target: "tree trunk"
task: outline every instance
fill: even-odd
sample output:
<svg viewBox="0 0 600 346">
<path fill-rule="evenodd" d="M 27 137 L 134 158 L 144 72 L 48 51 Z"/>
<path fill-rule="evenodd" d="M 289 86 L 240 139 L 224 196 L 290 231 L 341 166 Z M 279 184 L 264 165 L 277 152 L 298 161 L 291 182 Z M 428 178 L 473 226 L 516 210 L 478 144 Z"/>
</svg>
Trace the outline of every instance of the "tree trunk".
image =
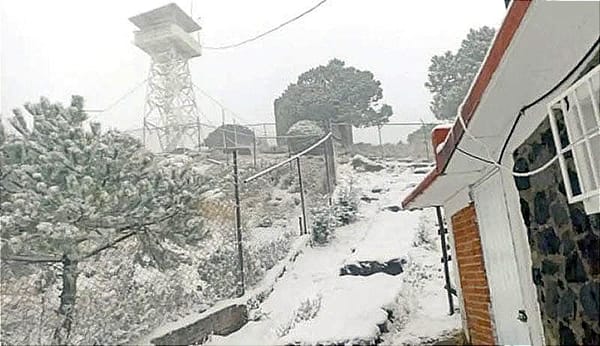
<svg viewBox="0 0 600 346">
<path fill-rule="evenodd" d="M 78 274 L 77 265 L 77 261 L 71 260 L 67 254 L 64 254 L 62 259 L 63 267 L 62 279 L 63 279 L 62 291 L 60 297 L 60 304 L 58 312 L 62 316 L 63 320 L 61 324 L 55 328 L 52 343 L 56 345 L 64 345 L 68 343 L 70 337 L 74 314 L 76 295 L 76 283 Z"/>
</svg>

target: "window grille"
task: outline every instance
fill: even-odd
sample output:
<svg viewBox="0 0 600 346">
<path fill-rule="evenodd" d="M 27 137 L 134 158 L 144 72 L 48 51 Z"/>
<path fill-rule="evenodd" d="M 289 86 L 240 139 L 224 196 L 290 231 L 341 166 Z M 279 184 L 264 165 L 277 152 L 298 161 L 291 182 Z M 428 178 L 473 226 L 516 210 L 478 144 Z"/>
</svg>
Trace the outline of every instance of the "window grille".
<svg viewBox="0 0 600 346">
<path fill-rule="evenodd" d="M 583 202 L 587 214 L 600 213 L 600 73 L 600 65 L 598 65 L 563 92 L 548 104 L 547 108 L 561 171 L 569 203 Z"/>
</svg>

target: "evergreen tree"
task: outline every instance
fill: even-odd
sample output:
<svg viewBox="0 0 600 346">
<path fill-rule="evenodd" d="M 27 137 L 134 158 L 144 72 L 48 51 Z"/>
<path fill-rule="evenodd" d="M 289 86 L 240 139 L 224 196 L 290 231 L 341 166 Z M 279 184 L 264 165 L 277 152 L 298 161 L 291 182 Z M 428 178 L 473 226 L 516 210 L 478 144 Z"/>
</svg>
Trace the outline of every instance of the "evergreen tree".
<svg viewBox="0 0 600 346">
<path fill-rule="evenodd" d="M 438 119 L 452 119 L 456 116 L 459 105 L 461 104 L 469 89 L 471 84 L 477 73 L 481 64 L 485 57 L 495 33 L 495 29 L 485 26 L 476 30 L 471 28 L 456 54 L 448 51 L 441 55 L 433 56 L 429 68 L 428 80 L 425 85 L 433 95 L 433 99 L 431 103 L 430 109 Z"/>
<path fill-rule="evenodd" d="M 76 292 L 77 264 L 129 238 L 136 238 L 139 242 L 140 259 L 147 258 L 164 268 L 175 256 L 160 245 L 167 238 L 177 243 L 196 241 L 203 220 L 195 211 L 198 196 L 207 189 L 206 179 L 188 165 L 176 164 L 168 160 L 160 160 L 144 149 L 138 140 L 116 131 L 102 132 L 98 123 L 90 123 L 88 131 L 84 127 L 87 117 L 83 109 L 83 97 L 74 96 L 69 107 L 51 103 L 43 97 L 37 104 L 26 104 L 25 108 L 32 118 L 32 127 L 18 108 L 10 122 L 17 135 L 7 134 L 4 128 L 0 128 L 0 208 L 0 234 L 3 260 L 33 263 L 62 262 L 62 289 L 59 312 L 63 317 L 63 323 L 55 329 L 53 343 L 60 344 L 68 343 L 72 323 Z"/>
<path fill-rule="evenodd" d="M 383 95 L 380 81 L 376 80 L 370 71 L 362 71 L 350 66 L 345 66 L 344 62 L 338 59 L 332 59 L 327 65 L 315 67 L 301 74 L 296 83 L 291 84 L 275 102 L 275 113 L 278 124 L 278 133 L 285 134 L 291 125 L 301 120 L 314 120 L 321 124 L 325 124 L 330 120 L 334 122 L 346 122 L 358 127 L 363 127 L 379 125 L 385 123 L 393 113 L 390 105 L 380 103 Z"/>
</svg>

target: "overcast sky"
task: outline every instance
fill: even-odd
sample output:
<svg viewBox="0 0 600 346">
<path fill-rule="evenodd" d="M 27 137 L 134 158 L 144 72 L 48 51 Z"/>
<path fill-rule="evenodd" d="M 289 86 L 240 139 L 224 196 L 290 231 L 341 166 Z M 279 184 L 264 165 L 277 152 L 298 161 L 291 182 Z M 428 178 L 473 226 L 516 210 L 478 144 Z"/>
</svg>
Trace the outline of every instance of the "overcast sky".
<svg viewBox="0 0 600 346">
<path fill-rule="evenodd" d="M 430 95 L 423 85 L 426 80 L 427 68 L 432 55 L 457 48 L 469 29 L 486 25 L 498 28 L 506 12 L 503 0 L 330 0 L 315 11 L 286 27 L 261 39 L 238 48 L 220 51 L 205 50 L 201 57 L 192 60 L 191 69 L 195 84 L 222 102 L 246 122 L 273 122 L 273 102 L 300 73 L 336 57 L 357 68 L 370 70 L 382 83 L 384 99 L 394 110 L 392 121 L 433 120 L 428 106 Z M 103 109 L 146 78 L 150 61 L 148 56 L 132 44 L 134 25 L 127 20 L 130 16 L 167 4 L 168 0 L 95 0 L 1 0 L 1 108 L 3 115 L 27 101 L 36 101 L 42 94 L 54 101 L 68 103 L 72 94 L 85 96 L 87 109 Z M 318 0 L 184 0 L 175 2 L 188 13 L 192 10 L 202 27 L 201 42 L 208 46 L 234 43 L 262 32 L 296 15 L 315 4 Z M 129 129 L 141 127 L 145 88 L 141 87 L 108 112 L 96 115 L 107 126 Z M 205 98 L 198 101 L 204 114 L 211 123 L 221 123 L 218 107 Z M 386 141 L 395 141 L 407 131 L 385 131 Z M 362 132 L 372 141 L 373 131 Z"/>
</svg>

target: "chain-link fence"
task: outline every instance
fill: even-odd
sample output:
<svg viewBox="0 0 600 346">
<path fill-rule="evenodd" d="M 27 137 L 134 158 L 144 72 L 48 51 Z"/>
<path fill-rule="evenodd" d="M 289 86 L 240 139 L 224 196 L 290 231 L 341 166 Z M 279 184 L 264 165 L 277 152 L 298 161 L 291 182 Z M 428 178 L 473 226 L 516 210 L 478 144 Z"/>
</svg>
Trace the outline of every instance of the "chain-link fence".
<svg viewBox="0 0 600 346">
<path fill-rule="evenodd" d="M 235 141 L 227 145 L 183 154 L 160 154 L 157 159 L 179 161 L 190 164 L 211 178 L 209 190 L 205 192 L 196 207 L 201 215 L 201 223 L 194 234 L 183 239 L 153 236 L 151 232 L 134 236 L 76 264 L 76 270 L 67 275 L 60 260 L 52 263 L 7 261 L 2 262 L 1 294 L 2 342 L 8 344 L 53 344 L 59 326 L 64 326 L 66 320 L 61 308 L 66 278 L 75 297 L 69 321 L 69 334 L 61 339 L 67 344 L 117 344 L 132 343 L 155 328 L 194 312 L 200 312 L 221 300 L 238 296 L 259 283 L 267 272 L 287 255 L 294 241 L 303 234 L 310 233 L 316 221 L 310 210 L 327 208 L 335 183 L 335 155 L 332 141 L 311 136 L 301 137 L 300 152 L 277 147 L 274 136 L 253 137 L 262 145 L 239 147 Z M 234 167 L 237 163 L 239 203 L 236 203 Z M 277 168 L 245 182 L 247 178 L 279 163 Z M 310 150 L 304 147 L 318 141 L 322 142 Z M 238 158 L 234 162 L 233 150 Z"/>
</svg>

